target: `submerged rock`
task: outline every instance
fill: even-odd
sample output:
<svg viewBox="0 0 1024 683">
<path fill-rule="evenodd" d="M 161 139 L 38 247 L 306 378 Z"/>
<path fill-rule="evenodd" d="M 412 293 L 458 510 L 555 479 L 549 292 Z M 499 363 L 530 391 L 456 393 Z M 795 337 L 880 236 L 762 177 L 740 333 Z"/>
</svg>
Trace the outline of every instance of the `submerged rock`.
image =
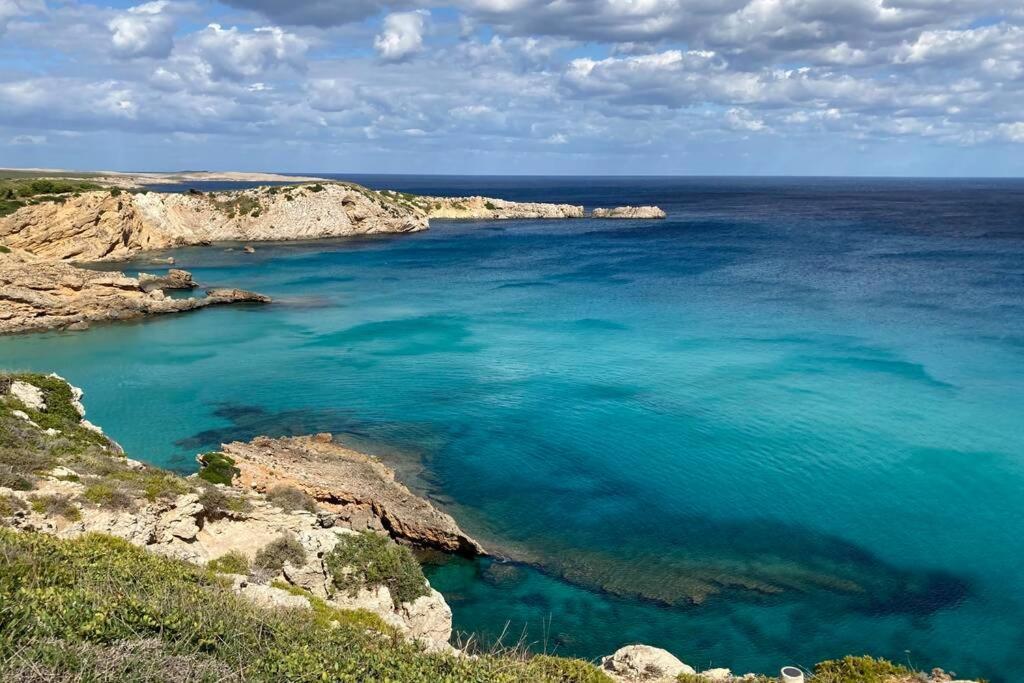
<svg viewBox="0 0 1024 683">
<path fill-rule="evenodd" d="M 236 484 L 244 488 L 264 492 L 279 486 L 292 486 L 303 490 L 322 506 L 348 521 L 351 528 L 360 528 L 351 521 L 364 519 L 369 528 L 384 530 L 394 538 L 422 546 L 470 556 L 485 554 L 480 544 L 463 532 L 454 520 L 396 480 L 395 473 L 374 457 L 333 444 L 328 433 L 313 437 L 295 437 L 276 439 L 259 437 L 248 443 L 237 442 L 224 445 L 221 451 L 233 460 L 239 471 Z"/>
<path fill-rule="evenodd" d="M 667 215 L 665 211 L 656 206 L 622 206 L 613 208 L 595 208 L 590 215 L 594 218 L 607 219 L 664 219 Z"/>
</svg>

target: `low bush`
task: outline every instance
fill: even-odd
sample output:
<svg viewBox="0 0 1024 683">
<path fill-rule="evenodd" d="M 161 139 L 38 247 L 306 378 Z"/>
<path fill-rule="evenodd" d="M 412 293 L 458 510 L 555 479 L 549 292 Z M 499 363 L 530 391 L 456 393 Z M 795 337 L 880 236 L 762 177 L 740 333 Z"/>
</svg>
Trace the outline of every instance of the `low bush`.
<svg viewBox="0 0 1024 683">
<path fill-rule="evenodd" d="M 0 518 L 5 518 L 13 516 L 17 512 L 27 509 L 26 503 L 20 498 L 10 495 L 0 495 Z"/>
<path fill-rule="evenodd" d="M 215 518 L 236 515 L 243 515 L 251 510 L 252 506 L 247 497 L 240 495 L 229 495 L 216 486 L 205 486 L 199 496 L 199 502 L 204 509 L 208 517 Z"/>
<path fill-rule="evenodd" d="M 353 535 L 349 534 L 340 536 L 338 545 L 324 557 L 325 566 L 331 574 L 333 584 L 339 589 L 354 595 L 362 587 L 387 586 L 395 604 L 412 601 L 421 596 L 428 594 L 427 584 L 419 564 L 408 548 L 395 543 L 385 536 L 368 531 Z"/>
<path fill-rule="evenodd" d="M 38 496 L 30 499 L 30 505 L 35 512 L 49 516 L 58 516 L 70 521 L 78 521 L 81 517 L 80 510 L 71 500 L 67 495 L 52 495 Z"/>
<path fill-rule="evenodd" d="M 267 499 L 285 511 L 304 510 L 311 512 L 316 512 L 317 508 L 316 501 L 304 491 L 294 486 L 282 485 L 270 489 L 266 494 Z"/>
<path fill-rule="evenodd" d="M 224 555 L 209 561 L 206 568 L 218 573 L 247 575 L 249 571 L 250 565 L 249 559 L 242 553 L 236 550 L 232 550 Z"/>
<path fill-rule="evenodd" d="M 611 683 L 603 673 L 587 663 L 540 658 L 529 660 L 485 654 L 472 658 L 425 652 L 417 645 L 371 633 L 361 624 L 337 619 L 327 625 L 311 610 L 264 610 L 231 593 L 212 572 L 140 550 L 121 540 L 92 533 L 72 540 L 0 530 L 0 680 L 107 681 L 166 681 L 172 671 L 182 681 L 289 681 L 293 683 L 387 681 L 398 683 L 470 682 L 507 683 Z"/>
<path fill-rule="evenodd" d="M 257 552 L 251 565 L 254 569 L 270 573 L 280 572 L 286 562 L 298 567 L 306 563 L 306 551 L 294 536 L 288 535 L 282 535 Z"/>
<path fill-rule="evenodd" d="M 132 510 L 135 506 L 135 497 L 121 487 L 106 481 L 100 481 L 88 485 L 81 496 L 85 501 L 113 510 Z"/>
<path fill-rule="evenodd" d="M 815 666 L 813 680 L 817 683 L 889 683 L 895 678 L 904 678 L 914 673 L 907 667 L 893 663 L 884 659 L 876 659 L 870 656 L 847 656 L 842 659 L 823 661 Z"/>
<path fill-rule="evenodd" d="M 234 477 L 240 473 L 235 465 L 234 460 L 220 452 L 211 452 L 199 455 L 199 461 L 201 468 L 198 476 L 209 483 L 230 485 Z"/>
</svg>

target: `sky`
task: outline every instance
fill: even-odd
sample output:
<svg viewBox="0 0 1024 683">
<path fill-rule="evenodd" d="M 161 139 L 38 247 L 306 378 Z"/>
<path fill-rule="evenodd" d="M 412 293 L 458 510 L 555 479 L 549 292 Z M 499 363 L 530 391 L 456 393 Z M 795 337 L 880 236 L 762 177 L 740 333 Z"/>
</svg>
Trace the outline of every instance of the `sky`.
<svg viewBox="0 0 1024 683">
<path fill-rule="evenodd" d="M 594 174 L 1024 176 L 1024 2 L 1020 0 L 353 0 L 160 0 L 142 3 L 113 0 L 0 0 L 0 166 L 122 170 L 260 170 L 305 173 Z"/>
</svg>

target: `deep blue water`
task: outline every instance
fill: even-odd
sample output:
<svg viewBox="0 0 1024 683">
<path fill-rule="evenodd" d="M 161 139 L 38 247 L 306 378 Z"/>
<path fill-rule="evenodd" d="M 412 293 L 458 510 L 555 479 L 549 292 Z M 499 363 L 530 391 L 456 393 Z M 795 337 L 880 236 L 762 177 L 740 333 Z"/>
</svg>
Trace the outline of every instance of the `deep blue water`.
<svg viewBox="0 0 1024 683">
<path fill-rule="evenodd" d="M 223 308 L 72 333 L 0 338 L 0 365 L 58 371 L 86 389 L 89 415 L 137 457 L 189 471 L 196 452 L 253 435 L 330 431 L 352 445 L 382 454 L 414 486 L 430 494 L 488 546 L 520 563 L 454 561 L 430 568 L 430 578 L 453 605 L 457 627 L 489 638 L 526 639 L 562 653 L 596 657 L 632 641 L 664 646 L 692 665 L 772 672 L 785 665 L 862 652 L 1004 681 L 1024 667 L 1024 200 L 1024 180 L 637 178 L 487 178 L 364 176 L 365 185 L 434 194 L 485 194 L 513 199 L 583 203 L 588 207 L 653 202 L 669 211 L 668 221 L 435 222 L 432 231 L 410 236 L 259 245 L 254 256 L 214 247 L 169 251 L 203 283 L 239 285 L 275 296 L 272 306 Z"/>
</svg>

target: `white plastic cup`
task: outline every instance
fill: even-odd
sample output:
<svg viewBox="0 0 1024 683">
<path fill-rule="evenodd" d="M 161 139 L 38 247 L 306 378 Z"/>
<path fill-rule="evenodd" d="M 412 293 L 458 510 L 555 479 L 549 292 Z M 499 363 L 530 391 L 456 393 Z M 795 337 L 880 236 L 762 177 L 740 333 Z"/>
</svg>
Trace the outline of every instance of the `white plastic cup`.
<svg viewBox="0 0 1024 683">
<path fill-rule="evenodd" d="M 780 672 L 780 676 L 782 683 L 805 683 L 804 673 L 796 667 L 790 666 L 784 666 Z"/>
</svg>

